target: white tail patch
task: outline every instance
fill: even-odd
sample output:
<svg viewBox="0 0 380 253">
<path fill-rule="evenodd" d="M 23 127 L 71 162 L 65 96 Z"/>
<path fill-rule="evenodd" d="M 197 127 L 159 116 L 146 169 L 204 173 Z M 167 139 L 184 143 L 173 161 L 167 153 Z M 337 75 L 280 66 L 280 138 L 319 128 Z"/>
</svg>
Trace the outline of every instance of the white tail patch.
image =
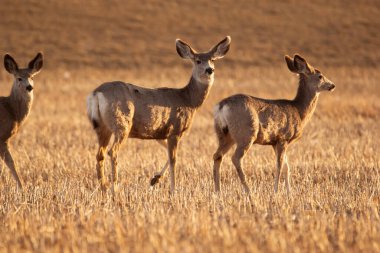
<svg viewBox="0 0 380 253">
<path fill-rule="evenodd" d="M 220 106 L 218 103 L 214 108 L 214 114 L 215 122 L 222 128 L 228 127 L 228 121 L 227 121 L 230 110 L 228 106 L 226 105 L 224 105 L 220 110 Z"/>
<path fill-rule="evenodd" d="M 103 115 L 103 119 L 105 114 L 106 115 L 108 108 L 108 101 L 104 95 L 103 93 L 99 92 L 97 93 L 98 103 L 98 108 L 100 109 L 98 109 L 100 113 L 100 117 L 102 117 Z"/>
<path fill-rule="evenodd" d="M 96 124 L 100 124 L 99 123 L 106 113 L 108 106 L 108 102 L 103 93 L 99 92 L 98 92 L 90 94 L 87 98 L 87 110 L 88 116 L 91 122 L 93 122 L 94 128 L 96 128 Z"/>
<path fill-rule="evenodd" d="M 87 110 L 88 116 L 91 121 L 94 120 L 99 120 L 99 104 L 97 96 L 97 94 L 91 93 L 87 98 Z"/>
</svg>

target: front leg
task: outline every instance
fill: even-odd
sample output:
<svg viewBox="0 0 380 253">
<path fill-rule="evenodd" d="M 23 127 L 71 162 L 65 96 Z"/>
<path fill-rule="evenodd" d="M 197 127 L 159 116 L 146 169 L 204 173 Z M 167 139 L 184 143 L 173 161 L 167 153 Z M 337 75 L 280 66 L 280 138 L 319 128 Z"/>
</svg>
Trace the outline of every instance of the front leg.
<svg viewBox="0 0 380 253">
<path fill-rule="evenodd" d="M 150 183 L 151 186 L 153 186 L 159 182 L 159 180 L 164 174 L 169 165 L 169 159 L 161 170 L 160 172 L 155 173 L 155 175 L 151 178 Z M 160 144 L 167 150 L 168 148 L 167 140 L 158 140 L 156 141 Z"/>
<path fill-rule="evenodd" d="M 155 175 L 151 178 L 150 185 L 153 186 L 159 182 L 159 180 L 164 174 L 169 165 L 169 160 L 168 160 L 163 167 L 160 172 L 155 173 Z"/>
<path fill-rule="evenodd" d="M 168 139 L 168 154 L 170 170 L 170 181 L 171 185 L 170 186 L 170 193 L 173 194 L 174 194 L 175 186 L 175 174 L 176 158 L 177 148 L 179 141 L 180 137 L 178 136 L 173 136 Z"/>
<path fill-rule="evenodd" d="M 288 163 L 288 158 L 286 154 L 284 160 L 285 168 L 284 166 L 285 171 L 284 169 L 285 177 L 285 183 L 288 195 L 289 193 L 290 195 L 291 190 L 290 173 L 290 167 Z"/>
<path fill-rule="evenodd" d="M 276 154 L 277 168 L 275 179 L 274 190 L 276 194 L 278 191 L 278 187 L 279 179 L 281 174 L 281 170 L 286 156 L 287 143 L 278 143 L 272 147 L 274 148 Z"/>
</svg>

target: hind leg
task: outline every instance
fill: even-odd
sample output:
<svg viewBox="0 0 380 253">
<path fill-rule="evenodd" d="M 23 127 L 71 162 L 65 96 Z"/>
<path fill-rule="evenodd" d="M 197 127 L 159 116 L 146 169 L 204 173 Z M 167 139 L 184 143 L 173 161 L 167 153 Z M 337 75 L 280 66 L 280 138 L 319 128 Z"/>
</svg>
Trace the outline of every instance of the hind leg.
<svg viewBox="0 0 380 253">
<path fill-rule="evenodd" d="M 96 158 L 97 158 L 97 163 L 96 167 L 97 171 L 97 176 L 103 190 L 107 189 L 106 188 L 106 179 L 104 175 L 104 167 L 105 153 L 111 137 L 112 133 L 108 130 L 104 128 L 97 128 L 96 131 L 98 138 L 99 146 Z"/>
<path fill-rule="evenodd" d="M 129 128 L 123 128 L 125 129 L 120 129 L 115 135 L 114 142 L 110 150 L 109 149 L 109 154 L 111 158 L 112 173 L 112 177 L 113 189 L 115 192 L 117 190 L 118 172 L 118 153 L 120 149 L 120 148 L 124 141 L 128 136 L 129 132 Z"/>
<path fill-rule="evenodd" d="M 258 118 L 254 114 L 254 112 L 250 111 L 249 114 L 244 114 L 249 112 L 244 110 L 239 117 L 243 117 L 247 120 L 244 127 L 241 127 L 237 124 L 233 124 L 229 126 L 230 134 L 237 144 L 235 151 L 232 157 L 232 161 L 237 171 L 238 176 L 245 191 L 250 196 L 250 191 L 248 186 L 246 182 L 245 175 L 242 168 L 242 162 L 243 158 L 254 142 L 257 138 L 259 126 L 259 122 Z"/>
<path fill-rule="evenodd" d="M 114 135 L 114 142 L 108 153 L 111 159 L 112 175 L 113 191 L 115 192 L 117 188 L 118 174 L 118 153 L 120 148 L 124 141 L 128 136 L 132 126 L 132 121 L 134 113 L 134 105 L 130 102 L 122 104 L 119 102 L 111 104 L 109 111 L 109 114 L 105 115 L 106 120 L 107 124 L 112 131 Z"/>
<path fill-rule="evenodd" d="M 213 170 L 214 181 L 215 191 L 218 192 L 220 191 L 220 168 L 223 158 L 223 156 L 227 153 L 234 143 L 230 135 L 228 134 L 224 134 L 220 129 L 216 129 L 219 145 L 217 151 L 214 153 L 213 158 L 214 161 Z"/>
<path fill-rule="evenodd" d="M 246 193 L 250 195 L 250 191 L 248 186 L 246 182 L 245 175 L 242 169 L 241 163 L 244 156 L 252 145 L 252 140 L 248 141 L 246 141 L 244 142 L 238 143 L 234 154 L 232 157 L 232 161 L 236 169 L 240 180 Z"/>
</svg>

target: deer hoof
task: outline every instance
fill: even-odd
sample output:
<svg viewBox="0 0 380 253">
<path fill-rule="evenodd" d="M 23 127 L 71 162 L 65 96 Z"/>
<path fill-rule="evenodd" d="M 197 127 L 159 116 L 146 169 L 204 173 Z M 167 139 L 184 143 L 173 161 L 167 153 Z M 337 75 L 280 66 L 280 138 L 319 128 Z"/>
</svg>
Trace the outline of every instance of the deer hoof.
<svg viewBox="0 0 380 253">
<path fill-rule="evenodd" d="M 157 174 L 159 175 L 155 175 L 152 179 L 151 178 L 150 185 L 153 186 L 158 183 L 159 179 L 160 179 L 161 175 Z"/>
</svg>

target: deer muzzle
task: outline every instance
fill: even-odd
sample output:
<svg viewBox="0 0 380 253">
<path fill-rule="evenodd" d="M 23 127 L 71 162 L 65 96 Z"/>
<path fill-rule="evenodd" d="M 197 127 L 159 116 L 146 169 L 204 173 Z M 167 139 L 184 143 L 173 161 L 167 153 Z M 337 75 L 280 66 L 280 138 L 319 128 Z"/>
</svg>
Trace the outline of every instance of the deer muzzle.
<svg viewBox="0 0 380 253">
<path fill-rule="evenodd" d="M 29 93 L 30 92 L 33 90 L 33 86 L 29 85 L 26 87 L 26 89 Z"/>
<path fill-rule="evenodd" d="M 209 75 L 211 75 L 214 71 L 214 69 L 212 68 L 208 68 L 204 71 Z"/>
<path fill-rule="evenodd" d="M 335 84 L 331 83 L 328 88 L 329 91 L 333 91 L 335 88 Z"/>
</svg>

